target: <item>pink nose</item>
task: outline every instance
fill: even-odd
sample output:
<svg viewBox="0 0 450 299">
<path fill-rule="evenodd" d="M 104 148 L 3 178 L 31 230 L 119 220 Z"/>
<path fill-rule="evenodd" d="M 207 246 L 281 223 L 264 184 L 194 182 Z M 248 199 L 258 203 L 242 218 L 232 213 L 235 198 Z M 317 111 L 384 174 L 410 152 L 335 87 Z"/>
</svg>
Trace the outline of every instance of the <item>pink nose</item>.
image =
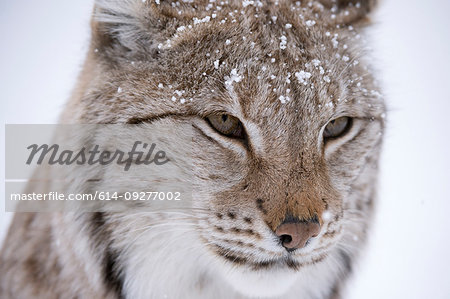
<svg viewBox="0 0 450 299">
<path fill-rule="evenodd" d="M 286 222 L 279 225 L 275 232 L 275 233 L 280 239 L 282 246 L 286 248 L 286 250 L 290 251 L 301 248 L 305 247 L 308 240 L 318 235 L 320 231 L 320 225 L 317 221 L 313 221 L 290 222 Z"/>
</svg>

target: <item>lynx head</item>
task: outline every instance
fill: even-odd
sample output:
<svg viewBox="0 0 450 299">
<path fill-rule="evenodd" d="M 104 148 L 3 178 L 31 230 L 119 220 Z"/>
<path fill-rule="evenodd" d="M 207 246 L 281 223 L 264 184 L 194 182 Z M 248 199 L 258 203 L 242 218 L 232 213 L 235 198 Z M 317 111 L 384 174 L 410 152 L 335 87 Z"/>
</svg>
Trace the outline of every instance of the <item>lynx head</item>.
<svg viewBox="0 0 450 299">
<path fill-rule="evenodd" d="M 239 291 L 255 296 L 280 295 L 293 283 L 293 277 L 304 269 L 335 262 L 334 271 L 344 271 L 364 235 L 374 194 L 378 154 L 383 130 L 384 105 L 363 55 L 361 32 L 367 23 L 367 15 L 373 8 L 375 0 L 268 1 L 185 1 L 97 0 L 92 23 L 93 35 L 91 50 L 72 106 L 77 107 L 70 117 L 83 122 L 118 123 L 134 123 L 164 132 L 165 138 L 176 144 L 182 134 L 192 134 L 192 161 L 194 168 L 193 214 L 196 214 L 195 229 L 200 241 L 227 274 L 227 279 Z"/>
</svg>

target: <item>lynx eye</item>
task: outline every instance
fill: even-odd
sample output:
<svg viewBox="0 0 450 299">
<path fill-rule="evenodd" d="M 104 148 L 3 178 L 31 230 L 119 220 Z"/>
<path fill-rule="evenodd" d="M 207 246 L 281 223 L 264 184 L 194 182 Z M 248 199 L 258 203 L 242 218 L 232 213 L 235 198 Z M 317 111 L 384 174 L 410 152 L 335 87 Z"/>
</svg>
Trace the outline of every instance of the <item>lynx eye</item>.
<svg viewBox="0 0 450 299">
<path fill-rule="evenodd" d="M 207 119 L 212 127 L 217 131 L 223 135 L 234 138 L 244 138 L 244 131 L 243 126 L 239 119 L 235 117 L 228 114 L 214 114 L 207 117 Z"/>
<path fill-rule="evenodd" d="M 325 128 L 324 132 L 323 133 L 323 137 L 326 139 L 331 139 L 340 137 L 344 135 L 348 132 L 351 127 L 352 123 L 352 118 L 348 117 L 340 117 L 338 118 L 330 121 Z"/>
</svg>

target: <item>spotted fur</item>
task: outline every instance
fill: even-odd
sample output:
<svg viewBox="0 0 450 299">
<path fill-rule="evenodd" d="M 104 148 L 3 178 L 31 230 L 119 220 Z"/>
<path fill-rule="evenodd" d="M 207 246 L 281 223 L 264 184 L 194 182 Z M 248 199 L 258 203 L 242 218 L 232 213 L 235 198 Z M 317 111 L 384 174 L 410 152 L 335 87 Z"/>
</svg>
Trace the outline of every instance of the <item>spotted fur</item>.
<svg viewBox="0 0 450 299">
<path fill-rule="evenodd" d="M 383 101 L 364 54 L 363 33 L 375 4 L 374 0 L 258 1 L 185 1 L 97 0 L 92 21 L 91 47 L 76 89 L 61 118 L 62 123 L 113 123 L 132 124 L 145 131 L 161 143 L 175 149 L 172 163 L 179 169 L 191 168 L 191 173 L 180 172 L 179 182 L 192 185 L 192 206 L 181 211 L 20 214 L 16 215 L 0 256 L 0 297 L 5 298 L 302 298 L 337 298 L 366 239 L 375 200 L 378 158 L 383 135 L 385 110 Z M 273 232 L 286 217 L 302 221 L 314 220 L 321 224 L 320 234 L 308 242 L 306 247 L 288 253 Z M 85 191 L 101 186 L 146 191 L 167 180 L 157 173 L 136 173 L 133 180 L 118 174 L 111 168 L 79 188 Z M 217 133 L 204 119 L 211 113 L 227 113 L 239 118 L 245 129 L 246 140 L 231 139 Z M 353 126 L 344 137 L 325 143 L 321 135 L 327 122 L 341 116 L 354 117 Z M 80 178 L 87 174 L 69 174 Z M 50 172 L 46 179 L 58 175 Z"/>
</svg>

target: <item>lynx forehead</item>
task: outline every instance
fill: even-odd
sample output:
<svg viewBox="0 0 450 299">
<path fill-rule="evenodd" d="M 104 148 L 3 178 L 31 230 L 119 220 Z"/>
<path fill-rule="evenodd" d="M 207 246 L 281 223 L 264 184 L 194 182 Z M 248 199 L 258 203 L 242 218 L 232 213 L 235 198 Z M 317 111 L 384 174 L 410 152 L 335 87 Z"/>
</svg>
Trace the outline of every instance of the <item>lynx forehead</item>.
<svg viewBox="0 0 450 299">
<path fill-rule="evenodd" d="M 213 0 L 203 1 L 97 0 L 93 15 L 91 48 L 75 92 L 61 118 L 62 122 L 87 123 L 130 123 L 149 133 L 163 144 L 175 148 L 171 161 L 181 174 L 172 184 L 192 184 L 192 208 L 181 211 L 130 214 L 124 213 L 66 214 L 52 216 L 51 220 L 37 214 L 28 215 L 29 219 L 18 219 L 16 227 L 25 227 L 34 221 L 48 228 L 46 237 L 65 241 L 79 240 L 82 254 L 67 245 L 51 254 L 70 266 L 72 273 L 84 273 L 73 280 L 69 274 L 51 270 L 41 272 L 68 287 L 41 290 L 42 294 L 67 294 L 137 298 L 249 298 L 253 297 L 298 298 L 337 298 L 367 235 L 375 197 L 378 160 L 384 127 L 385 109 L 383 100 L 364 54 L 363 34 L 375 2 L 370 0 L 262 1 Z M 147 174 L 141 173 L 126 181 L 127 189 L 147 191 L 169 179 L 158 173 Z M 85 186 L 86 191 L 101 186 L 123 187 L 125 177 L 112 168 L 106 166 L 103 179 Z M 20 260 L 25 266 L 30 258 L 35 258 L 39 269 L 50 269 L 48 258 L 28 252 Z M 12 228 L 7 244 L 18 244 L 29 236 Z M 4 267 L 11 277 L 24 277 L 23 271 L 9 265 Z M 94 272 L 96 282 L 80 289 Z M 68 174 L 73 179 L 88 176 L 81 172 Z M 192 173 L 183 173 L 186 163 L 191 163 Z M 1 259 L 14 257 L 14 251 L 7 251 Z M 27 285 L 21 292 L 33 293 Z"/>
<path fill-rule="evenodd" d="M 121 65 L 119 69 L 109 69 L 105 79 L 114 83 L 104 87 L 105 97 L 120 97 L 122 101 L 133 101 L 133 106 L 141 105 L 143 111 L 134 111 L 136 118 L 144 118 L 161 113 L 199 113 L 211 102 L 240 107 L 245 115 L 254 118 L 262 118 L 272 111 L 282 113 L 280 103 L 298 109 L 323 111 L 337 109 L 336 103 L 342 100 L 366 99 L 366 93 L 373 106 L 372 113 L 379 116 L 382 110 L 375 100 L 379 94 L 374 86 L 366 65 L 362 63 L 362 50 L 354 45 L 360 43 L 360 31 L 352 25 L 355 20 L 361 21 L 368 7 L 350 3 L 341 10 L 337 4 L 315 2 L 265 1 L 213 1 L 162 1 L 158 3 L 151 1 L 99 1 L 94 21 L 95 33 L 101 37 L 94 40 L 93 55 L 95 59 Z M 127 107 L 108 104 L 109 107 L 98 107 L 98 114 L 102 115 Z M 150 110 L 145 98 L 157 98 L 161 100 L 155 112 L 153 103 Z M 103 36 L 105 31 L 110 33 L 107 37 Z M 346 94 L 351 94 L 351 98 L 346 98 Z M 190 64 L 194 68 L 185 68 Z M 145 85 L 145 91 L 140 87 Z"/>
</svg>

